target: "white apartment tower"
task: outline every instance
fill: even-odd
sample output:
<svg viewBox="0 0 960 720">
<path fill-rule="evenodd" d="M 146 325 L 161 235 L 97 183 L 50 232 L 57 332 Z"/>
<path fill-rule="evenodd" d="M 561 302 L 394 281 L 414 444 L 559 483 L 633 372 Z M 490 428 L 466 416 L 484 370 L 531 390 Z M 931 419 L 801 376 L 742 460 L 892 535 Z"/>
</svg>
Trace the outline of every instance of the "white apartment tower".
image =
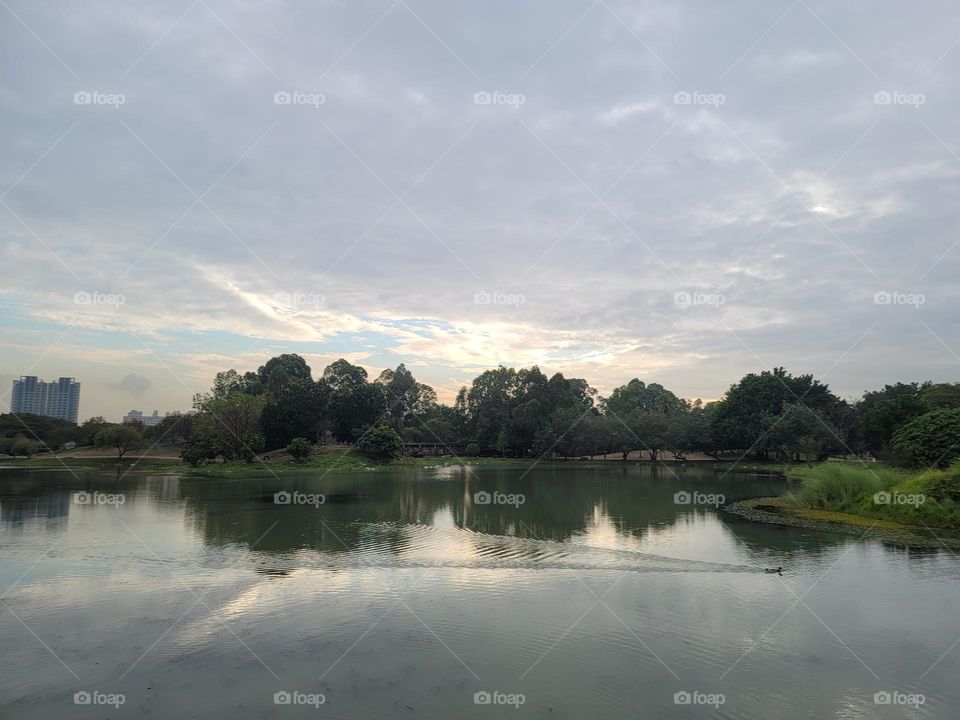
<svg viewBox="0 0 960 720">
<path fill-rule="evenodd" d="M 17 414 L 29 413 L 54 417 L 77 423 L 80 391 L 80 383 L 73 378 L 62 377 L 55 381 L 47 382 L 40 380 L 35 376 L 21 376 L 19 380 L 13 380 L 11 411 Z"/>
</svg>

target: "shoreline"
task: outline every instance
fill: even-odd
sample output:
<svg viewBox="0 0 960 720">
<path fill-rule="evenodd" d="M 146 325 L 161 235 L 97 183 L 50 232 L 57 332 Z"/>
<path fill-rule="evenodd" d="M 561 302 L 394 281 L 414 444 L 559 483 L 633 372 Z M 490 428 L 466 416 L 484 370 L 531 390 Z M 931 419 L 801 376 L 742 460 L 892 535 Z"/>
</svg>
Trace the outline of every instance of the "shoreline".
<svg viewBox="0 0 960 720">
<path fill-rule="evenodd" d="M 782 497 L 761 497 L 738 501 L 722 507 L 723 511 L 748 521 L 856 536 L 862 539 L 868 538 L 895 545 L 953 550 L 960 550 L 960 538 L 947 536 L 928 528 L 907 525 L 891 521 L 830 511 L 789 508 Z"/>
<path fill-rule="evenodd" d="M 685 462 L 631 459 L 625 462 L 619 459 L 585 458 L 561 458 L 539 459 L 532 458 L 436 456 L 416 457 L 405 456 L 386 462 L 374 460 L 346 450 L 316 452 L 306 460 L 296 461 L 281 452 L 265 453 L 258 461 L 251 463 L 240 461 L 211 463 L 193 467 L 172 456 L 130 454 L 123 458 L 107 455 L 59 456 L 41 455 L 30 458 L 0 458 L 0 469 L 58 470 L 85 469 L 121 469 L 175 473 L 196 477 L 257 477 L 267 474 L 295 474 L 318 470 L 327 472 L 412 470 L 445 467 L 470 467 L 493 466 L 505 468 L 528 468 L 535 466 L 574 468 L 616 467 L 666 468 L 681 470 L 686 466 L 700 467 L 709 466 L 720 473 L 783 476 L 787 467 L 755 463 L 737 463 L 726 460 L 689 460 Z"/>
</svg>

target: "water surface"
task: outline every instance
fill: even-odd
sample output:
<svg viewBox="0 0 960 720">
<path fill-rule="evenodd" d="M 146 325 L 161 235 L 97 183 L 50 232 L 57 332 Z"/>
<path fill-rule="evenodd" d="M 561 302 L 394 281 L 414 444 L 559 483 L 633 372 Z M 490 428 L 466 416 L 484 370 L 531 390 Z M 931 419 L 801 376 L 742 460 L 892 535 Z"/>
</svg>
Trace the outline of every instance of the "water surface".
<svg viewBox="0 0 960 720">
<path fill-rule="evenodd" d="M 583 468 L 572 465 L 529 470 L 480 467 L 236 480 L 135 474 L 0 470 L 0 718 L 103 717 L 275 718 L 296 717 L 379 718 L 622 718 L 955 718 L 960 664 L 960 561 L 950 552 L 906 550 L 850 537 L 744 522 L 709 506 L 675 503 L 681 490 L 733 499 L 778 493 L 782 480 L 693 468 L 678 472 L 640 467 Z M 123 694 L 120 707 L 74 704 L 77 691 Z M 924 696 L 918 708 L 875 704 L 878 691 Z M 277 691 L 324 697 L 319 708 L 274 703 Z M 277 492 L 324 495 L 323 504 L 275 504 Z M 486 692 L 524 699 L 521 706 L 476 704 L 474 695 Z M 123 497 L 122 504 L 77 503 L 77 492 L 98 493 Z M 676 694 L 684 692 L 723 701 L 715 705 L 678 704 Z M 477 492 L 515 504 L 479 504 Z M 764 574 L 763 568 L 783 565 L 784 576 Z"/>
</svg>

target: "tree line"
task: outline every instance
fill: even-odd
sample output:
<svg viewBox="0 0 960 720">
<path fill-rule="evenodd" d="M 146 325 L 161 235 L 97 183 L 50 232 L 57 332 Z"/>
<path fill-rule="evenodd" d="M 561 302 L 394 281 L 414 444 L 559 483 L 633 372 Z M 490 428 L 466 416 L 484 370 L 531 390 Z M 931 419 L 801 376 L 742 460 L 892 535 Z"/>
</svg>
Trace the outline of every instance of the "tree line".
<svg viewBox="0 0 960 720">
<path fill-rule="evenodd" d="M 242 373 L 232 369 L 217 373 L 210 391 L 194 397 L 195 414 L 168 418 L 154 428 L 122 427 L 94 418 L 72 430 L 58 426 L 47 435 L 64 437 L 72 432 L 83 442 L 116 449 L 119 455 L 148 443 L 181 443 L 183 460 L 195 465 L 219 459 L 253 461 L 259 452 L 286 449 L 297 458 L 309 455 L 312 445 L 331 437 L 340 443 L 356 443 L 358 452 L 384 459 L 400 453 L 404 443 L 439 443 L 460 456 L 579 457 L 616 453 L 625 460 L 637 450 L 653 461 L 667 457 L 682 461 L 694 452 L 716 457 L 732 456 L 772 462 L 814 461 L 830 455 L 865 454 L 903 464 L 945 466 L 960 455 L 960 383 L 895 383 L 851 401 L 841 399 L 813 375 L 793 375 L 781 367 L 745 375 L 716 402 L 683 399 L 660 384 L 634 378 L 602 397 L 585 379 L 545 374 L 537 367 L 516 369 L 501 366 L 484 372 L 459 391 L 452 406 L 439 403 L 434 389 L 418 381 L 403 363 L 371 380 L 366 370 L 341 358 L 325 368 L 317 379 L 301 356 L 283 353 L 253 371 Z M 44 439 L 23 434 L 23 421 L 0 415 L 0 446 Z"/>
<path fill-rule="evenodd" d="M 793 375 L 781 367 L 745 375 L 716 402 L 683 399 L 660 384 L 633 379 L 602 397 L 584 378 L 566 378 L 561 372 L 548 377 L 537 367 L 516 369 L 501 366 L 484 372 L 459 391 L 452 406 L 438 402 L 434 389 L 418 381 L 403 363 L 371 380 L 364 369 L 341 358 L 325 368 L 316 380 L 302 356 L 287 354 L 272 358 L 255 372 L 218 372 L 210 392 L 195 397 L 196 416 L 180 420 L 191 425 L 183 455 L 188 462 L 199 463 L 216 458 L 252 460 L 256 452 L 286 448 L 299 437 L 314 444 L 329 434 L 339 442 L 357 443 L 360 451 L 375 457 L 390 457 L 405 443 L 441 443 L 457 454 L 472 456 L 541 457 L 580 457 L 617 453 L 624 459 L 638 450 L 654 461 L 665 454 L 680 461 L 695 452 L 717 457 L 729 454 L 772 462 L 811 461 L 835 454 L 869 454 L 905 464 L 947 464 L 960 454 L 960 384 L 900 383 L 869 392 L 857 401 L 844 400 L 811 375 Z"/>
</svg>

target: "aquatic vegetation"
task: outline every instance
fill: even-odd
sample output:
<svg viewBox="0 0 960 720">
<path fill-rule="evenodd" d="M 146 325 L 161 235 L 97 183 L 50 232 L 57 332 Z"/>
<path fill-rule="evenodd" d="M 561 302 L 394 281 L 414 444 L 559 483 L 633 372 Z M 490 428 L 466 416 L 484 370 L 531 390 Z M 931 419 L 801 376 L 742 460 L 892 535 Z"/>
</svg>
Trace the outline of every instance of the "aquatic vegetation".
<svg viewBox="0 0 960 720">
<path fill-rule="evenodd" d="M 850 514 L 862 517 L 889 520 L 917 527 L 960 529 L 960 463 L 956 463 L 944 470 L 932 469 L 914 474 L 881 465 L 826 462 L 811 468 L 798 468 L 788 471 L 788 477 L 800 482 L 800 487 L 784 495 L 784 503 L 795 508 L 813 509 Z"/>
</svg>

